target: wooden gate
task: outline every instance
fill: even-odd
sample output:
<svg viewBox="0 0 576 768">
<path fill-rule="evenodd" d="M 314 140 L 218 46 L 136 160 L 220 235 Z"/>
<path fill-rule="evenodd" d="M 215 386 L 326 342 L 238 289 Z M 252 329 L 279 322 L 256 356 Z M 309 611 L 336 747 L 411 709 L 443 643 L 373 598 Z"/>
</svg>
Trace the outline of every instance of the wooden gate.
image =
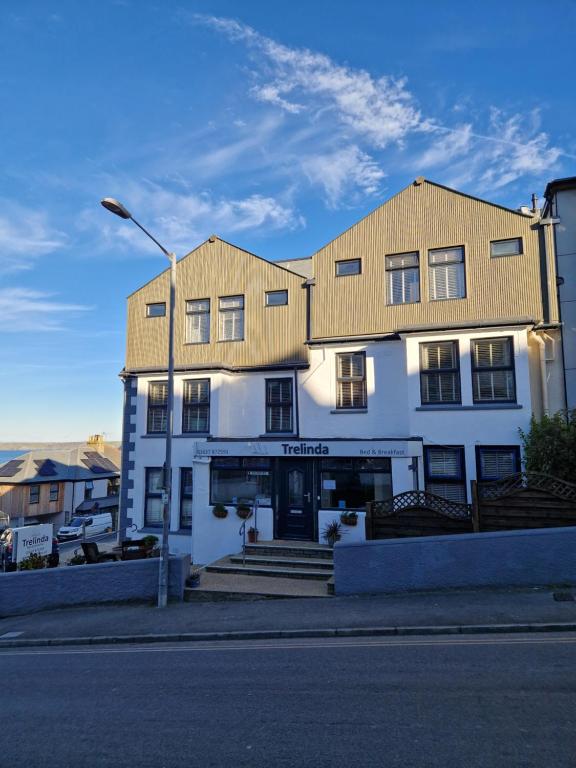
<svg viewBox="0 0 576 768">
<path fill-rule="evenodd" d="M 448 534 L 469 533 L 473 531 L 471 505 L 452 502 L 424 491 L 409 491 L 397 495 L 385 501 L 368 502 L 366 506 L 366 536 L 367 540 L 421 536 L 430 536 Z"/>
<path fill-rule="evenodd" d="M 566 526 L 576 525 L 576 485 L 545 474 L 530 472 L 521 472 L 493 482 L 472 482 L 474 530 L 487 531 L 497 531 Z"/>
</svg>

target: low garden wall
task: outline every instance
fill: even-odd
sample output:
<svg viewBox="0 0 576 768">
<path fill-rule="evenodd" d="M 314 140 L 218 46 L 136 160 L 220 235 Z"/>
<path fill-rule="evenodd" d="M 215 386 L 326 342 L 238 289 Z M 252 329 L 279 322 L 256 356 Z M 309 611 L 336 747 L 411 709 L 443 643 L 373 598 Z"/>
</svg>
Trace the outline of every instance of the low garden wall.
<svg viewBox="0 0 576 768">
<path fill-rule="evenodd" d="M 132 601 L 147 601 L 156 599 L 158 590 L 159 558 L 148 558 L 140 560 L 111 562 L 92 565 L 67 566 L 42 570 L 0 573 L 0 617 L 19 615 L 50 609 L 85 604 Z M 190 570 L 190 557 L 186 555 L 169 557 L 169 598 L 183 601 L 185 582 Z"/>
<path fill-rule="evenodd" d="M 576 527 L 557 528 L 397 539 L 377 540 L 360 543 L 342 541 L 336 544 L 334 551 L 335 594 L 387 593 L 461 588 L 546 586 L 556 584 L 576 584 Z"/>
</svg>

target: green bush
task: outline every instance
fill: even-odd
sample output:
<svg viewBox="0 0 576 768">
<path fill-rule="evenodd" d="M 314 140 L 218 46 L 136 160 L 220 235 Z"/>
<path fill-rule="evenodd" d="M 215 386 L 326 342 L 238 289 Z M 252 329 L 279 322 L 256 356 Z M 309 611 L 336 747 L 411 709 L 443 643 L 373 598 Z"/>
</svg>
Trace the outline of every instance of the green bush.
<svg viewBox="0 0 576 768">
<path fill-rule="evenodd" d="M 569 412 L 559 412 L 551 416 L 544 416 L 538 420 L 533 416 L 530 423 L 530 429 L 526 432 L 520 430 L 524 451 L 524 463 L 526 471 L 544 473 L 571 482 L 576 482 L 576 410 Z"/>
<path fill-rule="evenodd" d="M 20 562 L 19 566 L 19 570 L 31 570 L 42 569 L 47 567 L 47 557 L 34 553 L 32 553 Z"/>
</svg>

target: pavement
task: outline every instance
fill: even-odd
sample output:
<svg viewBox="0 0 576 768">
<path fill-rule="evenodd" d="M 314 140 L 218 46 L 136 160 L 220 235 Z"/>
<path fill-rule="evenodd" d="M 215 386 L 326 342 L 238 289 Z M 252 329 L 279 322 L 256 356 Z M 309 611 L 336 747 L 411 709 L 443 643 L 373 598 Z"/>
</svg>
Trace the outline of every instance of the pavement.
<svg viewBox="0 0 576 768">
<path fill-rule="evenodd" d="M 576 589 L 550 589 L 482 590 L 419 593 L 415 594 L 316 598 L 272 599 L 243 602 L 196 602 L 171 604 L 163 610 L 144 604 L 103 605 L 62 609 L 0 619 L 0 648 L 9 646 L 182 641 L 280 638 L 410 634 L 415 635 L 493 632 L 576 631 Z"/>
</svg>

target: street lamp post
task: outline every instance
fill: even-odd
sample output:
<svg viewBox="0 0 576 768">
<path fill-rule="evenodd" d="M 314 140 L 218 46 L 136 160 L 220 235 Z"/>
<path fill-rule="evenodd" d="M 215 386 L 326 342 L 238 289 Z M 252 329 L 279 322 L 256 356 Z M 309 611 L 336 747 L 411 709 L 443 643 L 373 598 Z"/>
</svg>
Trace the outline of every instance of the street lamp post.
<svg viewBox="0 0 576 768">
<path fill-rule="evenodd" d="M 169 548 L 168 543 L 172 488 L 172 444 L 174 397 L 174 315 L 176 280 L 176 258 L 175 254 L 166 250 L 130 213 L 123 205 L 113 198 L 105 198 L 100 202 L 106 209 L 122 218 L 131 220 L 155 243 L 170 261 L 169 323 L 168 350 L 168 388 L 164 480 L 162 530 L 162 540 L 160 554 L 158 592 L 158 608 L 166 607 L 168 598 L 168 578 Z"/>
</svg>

